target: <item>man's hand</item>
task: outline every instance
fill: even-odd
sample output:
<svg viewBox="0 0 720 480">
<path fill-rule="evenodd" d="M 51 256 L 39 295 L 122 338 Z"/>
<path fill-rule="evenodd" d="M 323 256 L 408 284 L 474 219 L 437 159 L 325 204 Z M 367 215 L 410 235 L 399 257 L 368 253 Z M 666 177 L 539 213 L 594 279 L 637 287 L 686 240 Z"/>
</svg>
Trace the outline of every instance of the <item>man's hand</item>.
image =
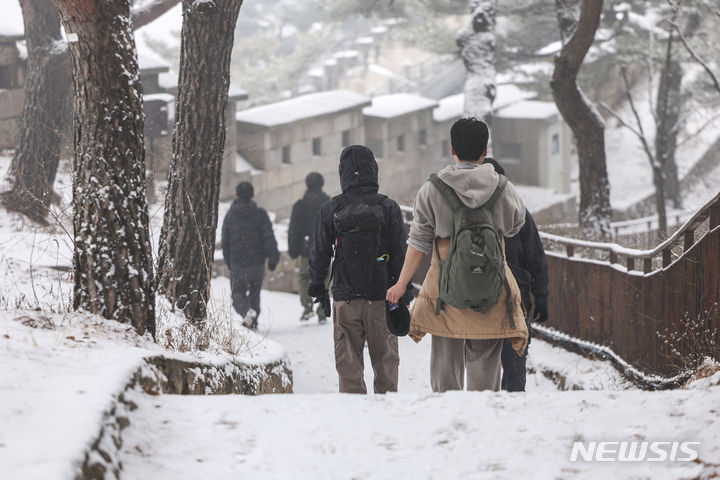
<svg viewBox="0 0 720 480">
<path fill-rule="evenodd" d="M 387 291 L 386 296 L 386 300 L 391 303 L 395 304 L 399 304 L 401 298 L 405 293 L 407 289 L 407 284 L 398 282 L 389 289 Z"/>
<path fill-rule="evenodd" d="M 548 312 L 547 295 L 535 297 L 535 302 L 533 314 L 533 320 L 536 322 L 541 323 L 545 322 L 548 318 Z"/>
<path fill-rule="evenodd" d="M 322 308 L 325 315 L 329 317 L 331 314 L 331 308 L 329 296 L 328 292 L 324 285 L 325 284 L 310 284 L 308 288 L 308 295 L 314 298 L 314 303 L 319 303 Z"/>
<path fill-rule="evenodd" d="M 278 264 L 278 261 L 274 260 L 268 260 L 268 268 L 270 271 L 274 271 L 276 268 Z"/>
</svg>

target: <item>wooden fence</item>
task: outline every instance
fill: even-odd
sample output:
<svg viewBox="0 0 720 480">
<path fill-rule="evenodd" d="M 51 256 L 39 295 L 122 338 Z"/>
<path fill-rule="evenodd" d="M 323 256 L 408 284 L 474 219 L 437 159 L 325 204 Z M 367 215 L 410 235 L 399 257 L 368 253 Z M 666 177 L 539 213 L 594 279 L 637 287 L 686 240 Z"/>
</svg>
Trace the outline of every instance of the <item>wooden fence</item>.
<svg viewBox="0 0 720 480">
<path fill-rule="evenodd" d="M 678 229 L 669 239 L 653 249 L 644 251 L 625 248 L 616 244 L 588 242 L 540 232 L 546 248 L 550 281 L 549 302 L 550 317 L 546 325 L 575 338 L 609 348 L 626 362 L 644 373 L 665 376 L 676 374 L 679 365 L 673 349 L 686 358 L 714 341 L 715 355 L 720 348 L 720 212 L 720 192 Z M 413 281 L 422 282 L 429 263 L 427 258 Z M 412 209 L 404 208 L 406 224 L 411 221 Z"/>
<path fill-rule="evenodd" d="M 679 356 L 687 358 L 720 341 L 720 212 L 720 193 L 702 208 L 670 238 L 654 249 L 643 251 L 629 249 L 613 244 L 587 242 L 541 233 L 548 258 L 550 319 L 547 324 L 573 337 L 608 347 L 630 364 L 645 372 L 662 375 L 677 374 Z"/>
</svg>

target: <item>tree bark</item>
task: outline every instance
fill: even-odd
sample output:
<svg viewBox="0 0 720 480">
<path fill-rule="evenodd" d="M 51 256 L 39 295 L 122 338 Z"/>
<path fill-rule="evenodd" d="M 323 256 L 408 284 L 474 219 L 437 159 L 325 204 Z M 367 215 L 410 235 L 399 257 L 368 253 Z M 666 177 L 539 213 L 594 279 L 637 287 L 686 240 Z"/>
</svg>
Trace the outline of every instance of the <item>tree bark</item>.
<svg viewBox="0 0 720 480">
<path fill-rule="evenodd" d="M 482 119 L 489 123 L 490 116 L 492 112 L 492 104 L 496 96 L 495 43 L 495 34 L 497 7 L 497 0 L 470 0 L 471 21 L 459 31 L 456 39 L 466 71 L 464 90 L 465 95 L 464 114 Z"/>
<path fill-rule="evenodd" d="M 190 321 L 205 320 L 210 292 L 210 281 L 215 245 L 222 160 L 226 134 L 226 112 L 228 99 L 230 58 L 233 45 L 234 31 L 242 0 L 225 0 L 203 1 L 183 0 L 183 21 L 179 81 L 173 149 L 159 253 L 159 292 L 167 297 L 174 306 L 182 311 Z"/>
<path fill-rule="evenodd" d="M 560 54 L 555 58 L 555 65 L 551 85 L 554 99 L 559 111 L 572 130 L 576 141 L 579 160 L 580 194 L 579 222 L 590 239 L 603 240 L 609 238 L 611 211 L 609 196 L 609 182 L 607 173 L 604 143 L 604 123 L 597 111 L 584 95 L 577 83 L 577 74 L 592 43 L 600 20 L 603 0 L 583 0 L 578 24 L 572 37 L 563 47 Z M 556 10 L 561 7 L 562 0 L 556 0 Z"/>
<path fill-rule="evenodd" d="M 668 29 L 668 37 L 658 90 L 656 111 L 657 123 L 655 144 L 656 148 L 656 157 L 662 168 L 665 195 L 664 199 L 671 201 L 676 209 L 682 207 L 682 199 L 677 164 L 675 158 L 676 149 L 681 127 L 681 111 L 684 100 L 682 92 L 683 67 L 676 57 L 676 36 L 675 23 L 678 10 L 674 9 L 671 24 Z M 698 28 L 701 22 L 700 14 L 694 13 L 689 17 L 683 33 L 684 37 L 691 37 Z"/>
<path fill-rule="evenodd" d="M 66 49 L 62 42 L 59 14 L 50 0 L 20 0 L 22 10 L 28 51 L 28 66 L 21 126 L 18 139 L 18 147 L 11 163 L 9 177 L 13 188 L 3 196 L 3 202 L 8 210 L 16 211 L 41 224 L 48 224 L 46 219 L 49 205 L 55 198 L 53 186 L 59 162 L 62 132 L 62 126 L 69 109 L 66 92 L 70 90 L 70 72 Z"/>
<path fill-rule="evenodd" d="M 69 38 L 69 48 L 73 72 L 74 98 L 74 138 L 75 152 L 73 161 L 74 251 L 74 308 L 101 315 L 106 318 L 132 324 L 141 335 L 148 330 L 154 335 L 155 331 L 153 276 L 145 182 L 142 93 L 128 0 L 54 0 Z"/>
<path fill-rule="evenodd" d="M 18 138 L 18 146 L 10 167 L 9 178 L 13 188 L 2 196 L 2 202 L 8 210 L 16 211 L 41 224 L 47 224 L 48 205 L 59 198 L 52 192 L 60 157 L 63 126 L 69 121 L 71 100 L 70 87 L 72 83 L 70 61 L 60 31 L 60 19 L 57 9 L 50 0 L 20 0 L 25 28 L 25 36 L 28 47 L 28 67 L 21 127 Z M 137 29 L 151 22 L 177 4 L 180 0 L 158 0 L 132 12 L 133 28 Z"/>
</svg>

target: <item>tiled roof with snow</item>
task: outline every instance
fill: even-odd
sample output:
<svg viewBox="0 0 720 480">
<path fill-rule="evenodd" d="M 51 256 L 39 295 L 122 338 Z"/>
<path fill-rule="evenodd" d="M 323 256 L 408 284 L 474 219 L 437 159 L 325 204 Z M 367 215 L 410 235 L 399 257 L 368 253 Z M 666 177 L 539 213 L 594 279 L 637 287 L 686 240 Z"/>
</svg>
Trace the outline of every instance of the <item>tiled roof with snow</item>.
<svg viewBox="0 0 720 480">
<path fill-rule="evenodd" d="M 546 119 L 559 114 L 556 106 L 554 102 L 532 101 L 522 101 L 498 110 L 493 115 L 498 118 L 536 119 Z"/>
<path fill-rule="evenodd" d="M 322 92 L 304 95 L 262 106 L 240 111 L 236 115 L 236 121 L 271 127 L 286 124 L 305 119 L 343 111 L 348 109 L 357 108 L 370 104 L 369 97 L 345 90 L 333 90 L 335 91 Z"/>
<path fill-rule="evenodd" d="M 493 109 L 496 111 L 518 102 L 531 99 L 537 97 L 537 93 L 523 90 L 512 84 L 504 84 L 497 87 L 496 97 L 493 103 Z M 464 112 L 464 94 L 456 94 L 439 100 L 439 104 L 433 113 L 434 120 L 438 122 L 442 122 L 461 117 Z"/>
<path fill-rule="evenodd" d="M 372 105 L 363 109 L 363 114 L 367 116 L 382 118 L 391 118 L 401 116 L 413 112 L 438 106 L 438 102 L 434 100 L 414 94 L 400 93 L 377 96 L 372 99 Z"/>
</svg>

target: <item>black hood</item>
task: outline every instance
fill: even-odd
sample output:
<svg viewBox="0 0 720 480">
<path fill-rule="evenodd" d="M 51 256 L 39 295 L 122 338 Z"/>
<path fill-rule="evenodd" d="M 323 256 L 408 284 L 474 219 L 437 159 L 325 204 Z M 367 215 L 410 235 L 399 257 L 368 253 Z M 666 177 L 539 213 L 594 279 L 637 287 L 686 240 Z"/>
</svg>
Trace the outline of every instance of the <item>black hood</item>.
<svg viewBox="0 0 720 480">
<path fill-rule="evenodd" d="M 339 171 L 342 193 L 377 193 L 378 189 L 378 168 L 377 163 L 371 150 L 364 146 L 360 145 L 354 145 L 344 148 L 340 156 Z"/>
</svg>

